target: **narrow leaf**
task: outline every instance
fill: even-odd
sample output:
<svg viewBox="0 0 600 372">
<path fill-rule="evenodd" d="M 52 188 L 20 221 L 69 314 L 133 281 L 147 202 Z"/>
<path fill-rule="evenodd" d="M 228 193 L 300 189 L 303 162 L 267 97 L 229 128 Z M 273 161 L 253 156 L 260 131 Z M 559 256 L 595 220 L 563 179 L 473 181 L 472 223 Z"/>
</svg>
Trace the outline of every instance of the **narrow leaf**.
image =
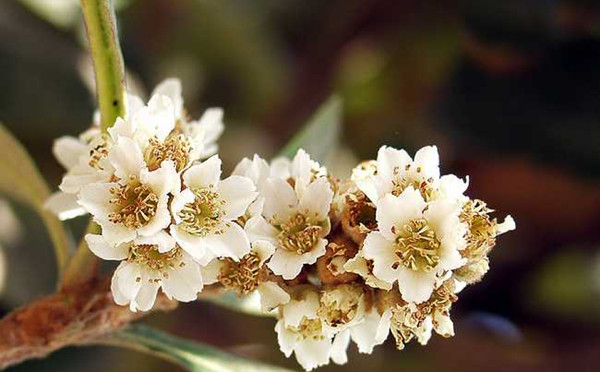
<svg viewBox="0 0 600 372">
<path fill-rule="evenodd" d="M 192 372 L 289 372 L 289 370 L 236 356 L 216 349 L 207 345 L 183 339 L 143 325 L 134 325 L 127 328 L 102 341 L 103 344 L 123 347 L 147 353 L 175 363 Z"/>
<path fill-rule="evenodd" d="M 39 213 L 47 229 L 55 249 L 59 272 L 63 271 L 73 244 L 63 225 L 56 216 L 44 209 L 44 203 L 50 195 L 49 188 L 26 150 L 7 129 L 4 125 L 0 124 L 0 145 L 3 155 L 0 159 L 0 192 L 11 198 L 31 207 Z"/>
<path fill-rule="evenodd" d="M 312 158 L 322 162 L 327 156 L 337 145 L 340 138 L 341 130 L 342 103 L 340 98 L 336 96 L 332 96 L 323 104 L 296 135 L 284 146 L 279 155 L 289 157 L 293 157 L 298 149 L 302 148 L 308 152 Z"/>
</svg>

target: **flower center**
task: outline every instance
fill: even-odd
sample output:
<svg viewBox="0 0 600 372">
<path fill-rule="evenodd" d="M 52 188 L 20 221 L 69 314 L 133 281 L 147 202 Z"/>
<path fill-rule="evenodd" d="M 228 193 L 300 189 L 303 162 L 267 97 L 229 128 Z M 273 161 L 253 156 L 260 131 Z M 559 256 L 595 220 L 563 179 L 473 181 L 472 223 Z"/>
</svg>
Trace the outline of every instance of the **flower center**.
<svg viewBox="0 0 600 372">
<path fill-rule="evenodd" d="M 93 146 L 89 153 L 90 157 L 88 162 L 89 166 L 97 170 L 103 170 L 103 166 L 99 163 L 108 156 L 109 146 L 106 135 L 102 135 L 95 139 L 89 144 Z"/>
<path fill-rule="evenodd" d="M 110 222 L 123 225 L 131 229 L 136 229 L 146 225 L 156 212 L 159 198 L 148 186 L 141 184 L 138 177 L 131 175 L 126 185 L 119 185 L 111 188 L 110 191 L 113 197 L 109 200 L 111 204 L 115 205 L 117 211 L 110 213 L 108 217 Z"/>
<path fill-rule="evenodd" d="M 168 271 L 176 268 L 185 266 L 185 263 L 181 260 L 182 256 L 182 252 L 181 248 L 177 247 L 161 254 L 156 245 L 132 245 L 129 250 L 129 254 L 127 260 L 129 262 L 138 264 L 146 267 L 153 271 L 160 273 L 164 278 L 168 278 Z M 151 279 L 151 281 L 158 281 L 161 279 Z M 140 277 L 135 279 L 139 281 Z"/>
<path fill-rule="evenodd" d="M 435 196 L 435 189 L 432 185 L 433 179 L 430 178 L 426 180 L 417 180 L 409 179 L 406 173 L 402 173 L 399 167 L 395 167 L 393 171 L 394 179 L 393 177 L 392 183 L 393 187 L 391 193 L 395 196 L 399 196 L 408 186 L 412 186 L 416 190 L 418 190 L 425 201 L 431 201 Z M 408 172 L 412 166 L 410 164 L 405 167 L 405 171 Z M 421 167 L 416 167 L 417 173 L 421 173 Z"/>
<path fill-rule="evenodd" d="M 348 323 L 354 319 L 357 314 L 360 301 L 363 294 L 361 289 L 352 285 L 341 285 L 332 289 L 324 291 L 321 295 L 320 300 L 321 305 L 317 312 L 320 318 L 330 326 L 334 327 Z"/>
<path fill-rule="evenodd" d="M 225 204 L 218 193 L 210 188 L 192 188 L 195 198 L 193 202 L 187 203 L 178 214 L 182 221 L 181 226 L 184 230 L 191 234 L 203 237 L 210 234 L 222 234 L 227 224 L 223 223 L 223 218 L 225 214 L 223 207 Z"/>
<path fill-rule="evenodd" d="M 305 340 L 308 339 L 316 341 L 324 339 L 323 330 L 321 321 L 317 318 L 310 319 L 304 316 L 298 327 L 289 327 L 292 331 L 296 332 L 301 340 Z"/>
<path fill-rule="evenodd" d="M 412 220 L 407 224 L 403 228 L 396 240 L 396 255 L 399 259 L 392 266 L 395 270 L 400 264 L 412 270 L 429 272 L 438 264 L 440 259 L 438 253 L 440 243 L 436 236 L 435 232 L 431 229 L 425 219 L 421 218 Z"/>
<path fill-rule="evenodd" d="M 260 282 L 261 267 L 260 263 L 260 259 L 255 252 L 250 252 L 237 262 L 228 258 L 223 260 L 224 264 L 219 275 L 219 282 L 226 287 L 233 289 L 240 295 L 245 295 L 254 291 L 258 286 Z"/>
<path fill-rule="evenodd" d="M 465 205 L 460 216 L 460 221 L 467 224 L 469 228 L 466 235 L 467 247 L 461 253 L 467 256 L 471 259 L 476 259 L 485 256 L 491 248 L 495 245 L 496 229 L 497 224 L 496 219 L 490 219 L 489 214 L 494 211 L 489 209 L 483 201 L 479 200 L 469 200 Z"/>
<path fill-rule="evenodd" d="M 279 245 L 290 252 L 295 252 L 298 254 L 303 254 L 311 251 L 321 237 L 322 233 L 323 227 L 311 222 L 304 214 L 298 213 L 290 218 L 288 222 L 284 223 L 279 226 L 280 231 L 277 237 Z"/>
<path fill-rule="evenodd" d="M 182 171 L 188 163 L 189 160 L 190 144 L 186 136 L 172 132 L 162 143 L 156 138 L 150 139 L 149 144 L 145 152 L 145 160 L 149 170 L 152 171 L 158 169 L 164 160 L 171 160 L 175 162 L 177 172 Z"/>
</svg>

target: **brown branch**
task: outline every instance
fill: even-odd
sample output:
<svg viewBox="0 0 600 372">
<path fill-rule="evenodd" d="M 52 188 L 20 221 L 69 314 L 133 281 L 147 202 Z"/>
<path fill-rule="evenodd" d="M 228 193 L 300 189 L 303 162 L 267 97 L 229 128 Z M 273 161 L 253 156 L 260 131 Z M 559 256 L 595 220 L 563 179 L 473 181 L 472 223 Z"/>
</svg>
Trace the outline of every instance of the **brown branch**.
<svg viewBox="0 0 600 372">
<path fill-rule="evenodd" d="M 107 277 L 101 280 L 95 280 L 76 289 L 65 290 L 34 301 L 10 313 L 0 321 L 0 370 L 28 359 L 42 358 L 57 350 L 67 346 L 90 344 L 105 336 L 122 328 L 131 322 L 149 314 L 147 313 L 133 313 L 126 307 L 122 307 L 115 304 L 110 293 L 110 281 Z M 152 311 L 171 311 L 178 305 L 175 301 L 168 300 L 165 296 L 159 296 Z"/>
</svg>

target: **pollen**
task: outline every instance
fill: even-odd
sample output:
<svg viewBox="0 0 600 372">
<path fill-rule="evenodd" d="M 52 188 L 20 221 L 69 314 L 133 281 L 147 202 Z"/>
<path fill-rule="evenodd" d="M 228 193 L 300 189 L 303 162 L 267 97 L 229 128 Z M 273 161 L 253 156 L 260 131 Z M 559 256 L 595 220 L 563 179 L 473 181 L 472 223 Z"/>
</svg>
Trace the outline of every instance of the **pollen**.
<svg viewBox="0 0 600 372">
<path fill-rule="evenodd" d="M 103 170 L 103 168 L 99 163 L 108 156 L 109 147 L 106 135 L 102 135 L 90 143 L 92 147 L 89 153 L 89 158 L 88 165 L 93 168 L 97 170 Z"/>
<path fill-rule="evenodd" d="M 138 264 L 156 272 L 160 273 L 163 278 L 168 278 L 168 271 L 180 267 L 185 264 L 181 260 L 182 256 L 182 252 L 181 248 L 177 247 L 161 254 L 156 245 L 132 245 L 129 250 L 129 254 L 127 260 L 129 262 Z"/>
<path fill-rule="evenodd" d="M 227 258 L 223 260 L 224 264 L 219 275 L 219 282 L 226 287 L 234 290 L 240 295 L 246 295 L 254 291 L 259 285 L 263 269 L 260 264 L 260 259 L 255 252 L 250 252 L 237 262 L 231 259 Z"/>
<path fill-rule="evenodd" d="M 330 326 L 334 327 L 348 323 L 354 319 L 357 315 L 360 302 L 363 297 L 363 292 L 358 286 L 347 284 L 343 284 L 323 291 L 320 298 L 320 306 L 317 313 L 324 322 Z"/>
<path fill-rule="evenodd" d="M 195 198 L 193 202 L 187 203 L 178 214 L 182 221 L 180 225 L 182 229 L 193 235 L 204 237 L 210 234 L 222 234 L 227 225 L 223 220 L 225 213 L 224 208 L 225 202 L 216 191 L 210 188 L 192 188 Z"/>
<path fill-rule="evenodd" d="M 304 340 L 308 339 L 309 340 L 318 341 L 324 339 L 323 331 L 323 327 L 321 321 L 317 318 L 311 318 L 303 317 L 298 327 L 287 327 L 298 335 L 300 339 Z"/>
<path fill-rule="evenodd" d="M 489 214 L 494 211 L 488 208 L 485 202 L 476 199 L 474 200 L 469 200 L 465 205 L 460 216 L 460 221 L 467 224 L 468 230 L 466 237 L 467 245 L 466 249 L 461 253 L 470 259 L 478 259 L 485 256 L 494 245 L 497 232 L 497 223 L 496 219 L 490 219 Z"/>
<path fill-rule="evenodd" d="M 110 190 L 112 197 L 109 202 L 114 205 L 116 211 L 108 215 L 109 221 L 117 224 L 121 224 L 130 229 L 136 229 L 145 226 L 156 213 L 158 202 L 158 196 L 147 186 L 142 184 L 137 177 L 132 175 L 126 184 L 113 187 Z"/>
<path fill-rule="evenodd" d="M 311 251 L 321 238 L 323 231 L 323 227 L 313 222 L 304 213 L 297 213 L 290 218 L 286 223 L 279 225 L 280 232 L 277 236 L 277 239 L 280 246 L 291 252 L 295 252 L 300 255 Z"/>
<path fill-rule="evenodd" d="M 392 266 L 395 270 L 400 264 L 412 270 L 429 272 L 435 268 L 439 262 L 440 258 L 438 252 L 440 245 L 435 233 L 430 227 L 425 219 L 421 218 L 412 220 L 403 227 L 396 241 L 396 249 L 395 253 L 398 259 Z"/>
<path fill-rule="evenodd" d="M 158 169 L 164 160 L 171 160 L 175 163 L 177 172 L 182 171 L 188 163 L 189 159 L 189 155 L 191 147 L 189 141 L 186 136 L 173 132 L 161 143 L 156 137 L 149 140 L 149 145 L 144 154 L 146 163 L 150 171 Z"/>
</svg>

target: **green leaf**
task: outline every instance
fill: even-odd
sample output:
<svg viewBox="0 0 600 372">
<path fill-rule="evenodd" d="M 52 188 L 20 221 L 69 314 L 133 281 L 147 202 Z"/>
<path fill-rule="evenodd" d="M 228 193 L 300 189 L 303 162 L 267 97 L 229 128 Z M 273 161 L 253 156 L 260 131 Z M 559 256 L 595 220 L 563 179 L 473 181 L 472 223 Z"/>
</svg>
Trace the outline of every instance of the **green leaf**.
<svg viewBox="0 0 600 372">
<path fill-rule="evenodd" d="M 173 362 L 192 372 L 289 372 L 289 370 L 233 355 L 203 344 L 183 339 L 143 325 L 133 325 L 100 342 L 104 344 L 123 347 L 151 354 Z"/>
<path fill-rule="evenodd" d="M 4 125 L 0 124 L 0 148 L 2 148 L 3 155 L 0 159 L 0 192 L 15 200 L 30 206 L 39 213 L 48 230 L 49 234 L 54 246 L 60 273 L 64 269 L 73 243 L 61 222 L 50 212 L 44 209 L 44 203 L 50 195 L 50 191 L 46 183 L 26 150 L 7 129 Z"/>
<path fill-rule="evenodd" d="M 323 162 L 327 156 L 337 145 L 341 135 L 342 103 L 340 98 L 336 96 L 332 96 L 323 104 L 296 135 L 284 146 L 279 155 L 291 158 L 295 155 L 298 149 L 302 148 L 308 152 L 313 159 Z"/>
</svg>

